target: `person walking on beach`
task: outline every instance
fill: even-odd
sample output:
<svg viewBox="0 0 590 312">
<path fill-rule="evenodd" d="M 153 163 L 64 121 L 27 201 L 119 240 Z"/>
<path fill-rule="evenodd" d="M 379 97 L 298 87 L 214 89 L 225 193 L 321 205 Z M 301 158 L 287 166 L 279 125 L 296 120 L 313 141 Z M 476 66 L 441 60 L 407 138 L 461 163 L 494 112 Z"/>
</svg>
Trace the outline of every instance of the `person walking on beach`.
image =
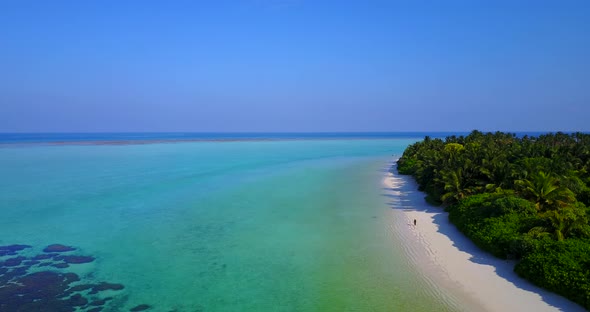
<svg viewBox="0 0 590 312">
<path fill-rule="evenodd" d="M 414 226 L 416 226 L 417 222 L 415 218 L 414 221 Z"/>
</svg>

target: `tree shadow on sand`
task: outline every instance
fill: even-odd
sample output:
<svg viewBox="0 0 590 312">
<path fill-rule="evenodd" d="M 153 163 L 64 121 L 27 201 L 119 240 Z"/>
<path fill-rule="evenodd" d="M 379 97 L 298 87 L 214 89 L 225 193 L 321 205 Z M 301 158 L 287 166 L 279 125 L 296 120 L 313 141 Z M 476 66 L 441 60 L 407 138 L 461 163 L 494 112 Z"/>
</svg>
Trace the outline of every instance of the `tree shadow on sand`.
<svg viewBox="0 0 590 312">
<path fill-rule="evenodd" d="M 396 164 L 393 162 L 388 164 L 388 169 L 379 170 L 387 173 L 392 172 L 395 186 L 383 188 L 383 195 L 389 199 L 388 204 L 393 210 L 426 212 L 432 215 L 432 221 L 437 228 L 437 232 L 449 238 L 457 249 L 470 255 L 469 261 L 478 264 L 491 266 L 495 268 L 495 273 L 500 277 L 519 288 L 539 295 L 545 303 L 562 311 L 586 311 L 582 307 L 574 303 L 563 297 L 536 286 L 524 279 L 520 277 L 513 271 L 516 261 L 500 259 L 482 250 L 478 247 L 449 221 L 447 212 L 441 207 L 436 207 L 427 203 L 425 199 L 425 193 L 418 190 L 418 186 L 415 180 L 410 176 L 399 175 L 396 168 Z"/>
</svg>

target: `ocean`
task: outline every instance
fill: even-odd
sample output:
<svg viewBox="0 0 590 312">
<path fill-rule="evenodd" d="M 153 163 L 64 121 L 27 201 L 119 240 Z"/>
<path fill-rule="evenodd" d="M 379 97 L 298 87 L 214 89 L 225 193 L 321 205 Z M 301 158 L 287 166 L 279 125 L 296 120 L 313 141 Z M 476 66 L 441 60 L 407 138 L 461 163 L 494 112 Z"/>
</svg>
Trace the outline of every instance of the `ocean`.
<svg viewBox="0 0 590 312">
<path fill-rule="evenodd" d="M 462 305 L 424 277 L 405 252 L 404 244 L 390 227 L 391 210 L 382 185 L 383 175 L 408 145 L 422 138 L 422 133 L 384 135 L 312 134 L 276 135 L 194 135 L 147 134 L 57 135 L 1 136 L 0 157 L 0 258 L 0 304 L 16 292 L 23 292 L 16 304 L 43 302 L 46 307 L 61 307 L 66 311 L 126 311 L 130 309 L 156 311 L 455 311 Z M 43 294 L 36 302 L 31 289 Z M 130 144 L 134 139 L 147 144 Z M 27 245 L 20 247 L 6 247 L 14 244 Z"/>
<path fill-rule="evenodd" d="M 119 132 L 109 133 L 0 133 L 0 144 L 37 144 L 41 143 L 54 144 L 122 144 L 194 141 L 247 141 L 270 140 L 317 140 L 340 139 L 383 139 L 406 138 L 422 138 L 426 135 L 443 138 L 448 135 L 466 135 L 468 132 L 434 132 L 430 133 L 424 132 L 327 132 L 319 133 L 307 132 L 273 133 L 239 132 L 241 133 L 221 132 L 196 133 L 192 132 L 166 132 L 162 133 L 154 132 Z"/>
</svg>

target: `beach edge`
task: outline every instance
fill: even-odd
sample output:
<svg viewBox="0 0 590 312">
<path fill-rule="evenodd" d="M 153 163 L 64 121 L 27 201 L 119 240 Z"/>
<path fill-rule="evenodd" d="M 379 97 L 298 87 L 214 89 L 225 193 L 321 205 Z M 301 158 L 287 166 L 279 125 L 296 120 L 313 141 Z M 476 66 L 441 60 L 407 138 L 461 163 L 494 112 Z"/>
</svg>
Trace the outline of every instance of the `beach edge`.
<svg viewBox="0 0 590 312">
<path fill-rule="evenodd" d="M 472 309 L 474 305 L 491 312 L 518 311 L 586 311 L 583 307 L 561 296 L 536 286 L 520 277 L 513 270 L 515 262 L 498 258 L 480 249 L 448 220 L 448 214 L 440 207 L 435 207 L 427 203 L 424 198 L 425 194 L 419 191 L 417 184 L 411 176 L 400 175 L 396 170 L 395 160 L 389 164 L 382 182 L 387 196 L 391 199 L 388 204 L 397 217 L 406 218 L 399 224 L 404 224 L 401 229 L 409 239 L 405 243 L 419 246 L 428 258 L 416 262 L 417 269 L 428 279 L 452 293 Z"/>
</svg>

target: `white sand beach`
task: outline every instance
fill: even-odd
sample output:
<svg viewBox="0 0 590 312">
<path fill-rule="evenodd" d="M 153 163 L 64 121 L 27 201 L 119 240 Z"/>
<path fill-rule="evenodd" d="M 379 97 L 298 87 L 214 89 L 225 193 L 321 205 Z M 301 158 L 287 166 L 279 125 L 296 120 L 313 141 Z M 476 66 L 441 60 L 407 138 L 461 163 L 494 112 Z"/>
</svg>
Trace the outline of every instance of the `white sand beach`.
<svg viewBox="0 0 590 312">
<path fill-rule="evenodd" d="M 441 208 L 429 205 L 424 199 L 425 194 L 417 190 L 417 185 L 411 176 L 400 175 L 396 173 L 387 173 L 384 179 L 385 191 L 392 209 L 392 219 L 398 233 L 408 245 L 408 249 L 426 279 L 448 291 L 468 307 L 467 311 L 477 310 L 497 312 L 514 311 L 586 311 L 582 307 L 560 296 L 533 285 L 513 272 L 514 262 L 499 259 L 481 250 L 448 221 L 447 213 Z"/>
</svg>

